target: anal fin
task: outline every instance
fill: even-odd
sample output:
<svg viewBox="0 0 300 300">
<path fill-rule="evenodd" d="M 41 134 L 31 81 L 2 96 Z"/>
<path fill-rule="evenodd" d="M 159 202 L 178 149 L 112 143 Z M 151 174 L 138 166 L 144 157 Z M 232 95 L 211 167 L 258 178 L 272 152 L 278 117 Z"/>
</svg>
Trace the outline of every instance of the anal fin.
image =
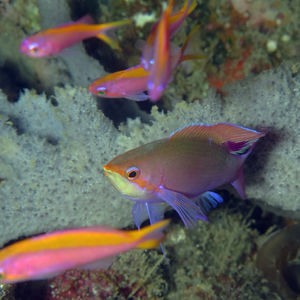
<svg viewBox="0 0 300 300">
<path fill-rule="evenodd" d="M 233 182 L 231 183 L 232 185 L 241 197 L 242 199 L 246 199 L 246 196 L 244 188 L 244 181 L 243 170 L 244 169 L 240 168 L 237 179 Z"/>
</svg>

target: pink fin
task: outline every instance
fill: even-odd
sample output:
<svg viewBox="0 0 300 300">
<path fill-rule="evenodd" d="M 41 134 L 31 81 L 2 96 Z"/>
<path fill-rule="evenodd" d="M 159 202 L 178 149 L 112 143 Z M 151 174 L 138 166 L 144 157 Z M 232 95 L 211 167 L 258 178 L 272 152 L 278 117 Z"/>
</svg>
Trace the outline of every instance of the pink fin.
<svg viewBox="0 0 300 300">
<path fill-rule="evenodd" d="M 241 197 L 241 198 L 245 200 L 246 198 L 246 196 L 244 188 L 244 181 L 243 170 L 244 169 L 240 168 L 237 179 L 233 182 L 232 181 L 232 185 Z"/>
<path fill-rule="evenodd" d="M 109 268 L 112 265 L 114 257 L 109 257 L 107 258 L 106 258 L 96 261 L 87 264 L 79 267 L 79 269 L 90 270 L 105 270 Z"/>
<path fill-rule="evenodd" d="M 94 20 L 91 15 L 88 14 L 75 21 L 74 24 L 94 24 Z"/>
<path fill-rule="evenodd" d="M 197 125 L 197 124 L 188 126 L 178 130 L 171 134 L 170 138 L 183 137 L 195 137 L 212 139 L 212 141 L 221 145 L 227 142 L 238 143 L 242 143 L 244 142 L 253 144 L 261 137 L 266 134 L 263 132 L 259 132 L 254 130 L 248 129 L 244 127 L 227 123 L 221 123 L 214 125 L 205 125 L 201 124 Z"/>
<path fill-rule="evenodd" d="M 94 24 L 94 21 L 90 14 L 89 16 L 88 14 L 73 22 L 74 21 L 72 21 L 65 24 L 59 25 L 55 27 L 56 29 L 60 28 L 69 27 L 70 25 L 79 24 Z"/>
<path fill-rule="evenodd" d="M 141 101 L 145 101 L 149 99 L 149 98 L 147 94 L 143 92 L 139 93 L 131 95 L 124 96 L 124 98 L 131 100 L 138 101 L 136 102 Z"/>
</svg>

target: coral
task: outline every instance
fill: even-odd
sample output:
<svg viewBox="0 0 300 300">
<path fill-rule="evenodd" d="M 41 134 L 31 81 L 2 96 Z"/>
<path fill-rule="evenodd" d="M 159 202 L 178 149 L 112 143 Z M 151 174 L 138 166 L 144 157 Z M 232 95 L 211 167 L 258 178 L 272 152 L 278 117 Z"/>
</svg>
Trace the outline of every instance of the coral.
<svg viewBox="0 0 300 300">
<path fill-rule="evenodd" d="M 111 186 L 104 177 L 102 166 L 116 154 L 118 149 L 115 140 L 118 133 L 109 120 L 99 111 L 93 98 L 85 90 L 69 88 L 63 89 L 57 89 L 52 101 L 56 106 L 46 99 L 45 95 L 38 95 L 26 91 L 17 104 L 8 103 L 2 93 L 0 100 L 0 133 L 0 177 L 5 180 L 1 182 L 0 195 L 1 208 L 0 219 L 1 233 L 0 244 L 23 235 L 28 235 L 60 228 L 99 224 L 109 224 L 119 228 L 125 226 L 131 221 L 130 208 L 131 203 L 121 197 Z"/>
<path fill-rule="evenodd" d="M 230 63 L 233 67 L 236 62 L 244 62 L 243 67 L 243 76 L 246 78 L 253 73 L 257 74 L 266 69 L 279 66 L 284 59 L 298 57 L 297 50 L 300 46 L 299 31 L 299 19 L 300 7 L 296 1 L 287 2 L 273 1 L 213 1 L 198 1 L 198 5 L 191 17 L 193 25 L 200 24 L 200 32 L 195 40 L 193 45 L 194 53 L 206 55 L 206 59 L 199 63 L 199 61 L 189 62 L 190 66 L 190 71 L 179 69 L 164 96 L 167 108 L 173 107 L 177 99 L 183 99 L 190 102 L 200 99 L 206 98 L 208 87 L 211 83 L 219 89 L 227 82 L 226 77 L 223 73 Z M 231 2 L 242 3 L 252 7 L 252 13 L 268 16 L 270 12 L 274 18 L 273 21 L 265 20 L 258 26 L 254 28 L 250 22 L 251 16 L 242 13 L 235 9 Z M 243 52 L 248 50 L 251 46 L 251 53 L 245 61 L 243 56 Z M 255 11 L 255 5 L 262 7 L 267 7 L 265 11 Z M 277 46 L 270 51 L 269 44 L 273 41 Z M 191 23 L 188 26 L 192 27 Z"/>
<path fill-rule="evenodd" d="M 111 266 L 106 270 L 82 270 L 76 269 L 68 271 L 61 275 L 49 280 L 45 299 L 49 300 L 56 299 L 56 300 L 63 299 L 125 299 L 162 299 L 168 290 L 168 284 L 162 276 L 160 267 L 164 258 L 162 254 L 158 254 L 157 251 L 151 251 L 133 250 L 117 257 Z"/>
<path fill-rule="evenodd" d="M 0 284 L 0 300 L 14 300 L 14 285 L 10 284 Z"/>
<path fill-rule="evenodd" d="M 270 0 L 266 1 L 256 0 L 252 1 L 236 0 L 230 0 L 233 6 L 240 14 L 244 15 L 247 20 L 247 24 L 252 27 L 257 27 L 262 24 L 265 24 L 265 26 L 274 26 L 282 21 L 280 10 L 286 9 L 287 4 L 283 2 L 279 4 L 279 1 Z M 285 18 L 289 18 L 286 15 Z"/>
<path fill-rule="evenodd" d="M 249 47 L 245 49 L 244 49 L 242 53 L 242 58 L 236 62 L 232 59 L 227 58 L 224 64 L 223 69 L 224 67 L 223 73 L 221 77 L 217 77 L 210 75 L 209 74 L 207 79 L 211 86 L 215 87 L 218 93 L 222 95 L 226 94 L 223 90 L 224 85 L 243 79 L 245 77 L 243 68 L 245 63 L 245 62 L 251 53 L 251 48 Z"/>
<path fill-rule="evenodd" d="M 222 207 L 210 214 L 210 218 L 211 224 L 203 222 L 199 223 L 193 230 L 186 231 L 180 226 L 173 228 L 166 243 L 166 247 L 172 258 L 169 272 L 171 274 L 171 282 L 175 281 L 175 286 L 168 295 L 167 299 L 205 299 L 209 300 L 222 299 L 263 299 L 271 294 L 269 284 L 262 277 L 255 267 L 255 262 L 253 258 L 255 251 L 255 241 L 258 235 L 256 231 L 250 228 L 251 222 L 248 218 L 251 214 L 251 208 L 248 217 L 231 209 L 227 207 Z"/>
</svg>

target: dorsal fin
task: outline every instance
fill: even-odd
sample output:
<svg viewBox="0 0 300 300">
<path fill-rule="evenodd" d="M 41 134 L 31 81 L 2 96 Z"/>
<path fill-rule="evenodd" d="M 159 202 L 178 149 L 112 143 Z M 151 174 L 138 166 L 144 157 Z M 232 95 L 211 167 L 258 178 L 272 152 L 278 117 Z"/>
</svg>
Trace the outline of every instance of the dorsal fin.
<svg viewBox="0 0 300 300">
<path fill-rule="evenodd" d="M 263 132 L 259 132 L 254 130 L 248 129 L 244 127 L 227 123 L 222 123 L 214 125 L 196 124 L 192 124 L 177 130 L 170 135 L 170 138 L 187 137 L 195 137 L 211 139 L 215 143 L 221 145 L 225 145 L 227 149 L 231 152 L 235 154 L 243 154 L 244 149 L 250 148 L 259 138 L 266 134 Z"/>
</svg>

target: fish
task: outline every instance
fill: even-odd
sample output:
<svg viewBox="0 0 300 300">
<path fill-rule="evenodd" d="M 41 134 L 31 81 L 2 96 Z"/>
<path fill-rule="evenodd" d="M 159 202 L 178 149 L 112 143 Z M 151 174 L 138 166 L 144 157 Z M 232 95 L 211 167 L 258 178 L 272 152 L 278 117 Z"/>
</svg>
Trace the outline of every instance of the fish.
<svg viewBox="0 0 300 300">
<path fill-rule="evenodd" d="M 71 268 L 86 268 L 91 269 L 107 267 L 108 260 L 112 257 L 123 252 L 136 248 L 148 249 L 156 247 L 162 242 L 165 236 L 163 231 L 169 223 L 168 219 L 154 225 L 150 225 L 145 227 L 140 230 L 124 231 L 102 226 L 85 227 L 62 230 L 40 235 L 17 242 L 0 250 L 0 283 L 13 283 L 32 280 L 51 278 Z"/>
<path fill-rule="evenodd" d="M 157 26 L 157 32 L 154 40 L 153 49 L 153 63 L 149 67 L 149 74 L 147 88 L 148 93 L 151 101 L 156 101 L 160 98 L 162 94 L 164 89 L 168 83 L 172 73 L 171 66 L 171 56 L 170 33 L 170 17 L 172 12 L 173 6 L 173 0 L 169 0 L 167 9 L 163 13 L 162 17 Z"/>
<path fill-rule="evenodd" d="M 149 99 L 149 95 L 144 92 L 147 90 L 148 79 L 149 77 L 149 71 L 146 71 L 142 63 L 141 64 L 131 67 L 127 69 L 112 73 L 105 76 L 97 79 L 90 85 L 88 90 L 93 94 L 105 98 L 124 98 L 136 101 L 145 101 Z M 186 48 L 190 40 L 194 34 L 201 26 L 197 25 L 191 31 L 187 37 L 183 45 L 179 51 L 171 57 L 171 67 L 172 73 L 179 64 L 183 61 L 194 59 L 203 59 L 202 55 L 185 54 Z"/>
<path fill-rule="evenodd" d="M 37 58 L 47 57 L 58 54 L 65 49 L 85 39 L 95 37 L 100 39 L 110 45 L 114 49 L 119 49 L 119 44 L 107 35 L 107 31 L 110 31 L 124 25 L 128 24 L 132 21 L 128 19 L 120 21 L 102 24 L 94 24 L 92 17 L 87 15 L 74 22 L 72 22 L 54 27 L 25 38 L 21 43 L 20 48 L 20 52 L 30 57 Z"/>
<path fill-rule="evenodd" d="M 186 16 L 187 16 L 195 9 L 197 5 L 197 1 L 195 0 L 186 0 L 183 6 L 178 12 L 174 13 L 172 13 L 169 19 L 169 32 L 171 38 L 176 32 L 177 32 L 184 20 Z M 157 34 L 157 29 L 159 22 L 158 20 L 153 26 L 145 44 L 142 51 L 141 61 L 145 69 L 145 70 L 149 70 L 150 66 L 154 61 L 153 57 L 154 55 L 153 51 L 153 46 L 156 34 Z"/>
<path fill-rule="evenodd" d="M 128 151 L 115 157 L 103 167 L 105 174 L 114 187 L 125 197 L 136 202 L 132 208 L 132 216 L 135 223 L 138 228 L 145 219 L 150 218 L 151 225 L 163 219 L 165 204 L 170 205 L 178 214 L 187 228 L 194 226 L 198 219 L 207 220 L 206 213 L 223 201 L 222 197 L 213 190 L 225 184 L 231 184 L 242 198 L 246 198 L 244 189 L 243 170 L 244 162 L 251 152 L 257 142 L 265 133 L 228 123 L 221 123 L 213 125 L 192 124 L 179 129 L 166 138 L 154 141 Z"/>
<path fill-rule="evenodd" d="M 147 89 L 147 84 L 148 80 L 149 72 L 145 70 L 141 63 L 130 68 L 109 74 L 103 77 L 97 79 L 90 85 L 88 90 L 93 94 L 105 98 L 124 98 L 136 101 L 143 101 L 148 100 L 148 95 L 143 92 Z"/>
</svg>

